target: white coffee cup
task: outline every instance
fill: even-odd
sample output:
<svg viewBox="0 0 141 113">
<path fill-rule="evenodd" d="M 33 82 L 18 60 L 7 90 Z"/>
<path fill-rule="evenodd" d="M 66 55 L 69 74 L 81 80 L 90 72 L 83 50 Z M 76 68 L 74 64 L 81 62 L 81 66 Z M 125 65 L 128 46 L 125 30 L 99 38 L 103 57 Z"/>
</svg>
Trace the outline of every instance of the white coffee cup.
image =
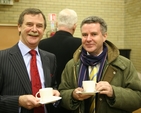
<svg viewBox="0 0 141 113">
<path fill-rule="evenodd" d="M 36 94 L 35 97 L 40 99 L 40 101 L 44 102 L 45 101 L 49 99 L 49 98 L 53 96 L 53 88 L 49 87 L 45 88 L 40 89 Z M 41 95 L 40 96 L 40 97 L 37 96 Z"/>
<path fill-rule="evenodd" d="M 95 81 L 89 80 L 85 80 L 87 81 L 83 81 L 82 84 L 84 91 L 85 92 L 92 92 L 96 91 L 95 88 L 95 83 L 96 85 Z"/>
</svg>

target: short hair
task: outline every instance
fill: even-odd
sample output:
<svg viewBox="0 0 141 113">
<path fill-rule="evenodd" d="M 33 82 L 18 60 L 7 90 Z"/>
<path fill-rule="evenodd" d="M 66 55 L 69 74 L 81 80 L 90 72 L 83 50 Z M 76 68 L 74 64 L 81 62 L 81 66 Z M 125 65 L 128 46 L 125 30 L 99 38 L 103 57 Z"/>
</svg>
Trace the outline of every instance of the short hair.
<svg viewBox="0 0 141 113">
<path fill-rule="evenodd" d="M 32 15 L 41 14 L 43 16 L 44 22 L 44 29 L 46 29 L 47 23 L 46 25 L 46 20 L 45 16 L 41 10 L 34 8 L 28 8 L 24 10 L 20 15 L 18 21 L 18 25 L 22 26 L 20 25 L 22 25 L 24 20 L 24 16 L 28 14 L 34 14 Z"/>
<path fill-rule="evenodd" d="M 59 12 L 58 17 L 58 26 L 64 26 L 70 29 L 71 28 L 75 25 L 74 24 L 78 23 L 77 22 L 77 14 L 74 10 L 70 9 L 63 9 L 63 10 Z"/>
<path fill-rule="evenodd" d="M 90 16 L 86 18 L 81 22 L 80 28 L 83 28 L 81 27 L 85 24 L 98 23 L 100 24 L 101 31 L 103 35 L 107 32 L 107 25 L 105 21 L 101 18 L 96 16 Z"/>
</svg>

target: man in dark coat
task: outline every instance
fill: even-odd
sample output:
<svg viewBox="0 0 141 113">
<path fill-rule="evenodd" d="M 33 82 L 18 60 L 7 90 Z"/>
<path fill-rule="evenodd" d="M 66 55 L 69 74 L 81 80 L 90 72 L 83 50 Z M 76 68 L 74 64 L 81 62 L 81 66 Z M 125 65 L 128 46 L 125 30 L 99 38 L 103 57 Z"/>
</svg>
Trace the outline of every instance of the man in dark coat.
<svg viewBox="0 0 141 113">
<path fill-rule="evenodd" d="M 52 37 L 41 40 L 39 44 L 39 48 L 44 50 L 55 54 L 57 59 L 57 69 L 56 74 L 58 86 L 60 84 L 61 78 L 61 74 L 64 68 L 66 63 L 73 57 L 73 54 L 77 48 L 81 45 L 81 39 L 76 37 L 73 37 L 74 31 L 75 33 L 77 19 L 77 15 L 75 11 L 70 9 L 64 9 L 59 13 L 58 20 L 58 30 Z"/>
<path fill-rule="evenodd" d="M 75 32 L 77 20 L 77 15 L 75 11 L 71 9 L 63 9 L 59 14 L 58 16 L 57 31 L 52 37 L 41 40 L 39 44 L 39 48 L 44 50 L 55 54 L 57 59 L 57 64 L 56 77 L 58 87 L 61 81 L 61 74 L 66 64 L 73 56 L 73 54 L 77 48 L 81 45 L 81 39 L 76 37 L 73 37 L 74 32 Z M 63 113 L 67 112 L 68 113 L 68 111 L 67 111 L 62 108 L 60 112 Z M 59 113 L 59 110 L 57 110 L 58 112 Z"/>
</svg>

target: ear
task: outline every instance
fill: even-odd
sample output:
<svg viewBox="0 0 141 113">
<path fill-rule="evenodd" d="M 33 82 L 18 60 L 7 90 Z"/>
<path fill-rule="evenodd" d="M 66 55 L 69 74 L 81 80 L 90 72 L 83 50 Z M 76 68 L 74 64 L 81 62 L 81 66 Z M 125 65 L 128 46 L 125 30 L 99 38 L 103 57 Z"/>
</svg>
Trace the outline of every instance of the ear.
<svg viewBox="0 0 141 113">
<path fill-rule="evenodd" d="M 18 24 L 18 30 L 20 33 L 21 29 L 21 25 Z"/>
<path fill-rule="evenodd" d="M 74 30 L 75 28 L 76 30 L 77 24 L 74 24 L 73 28 L 74 26 Z"/>
<path fill-rule="evenodd" d="M 73 26 L 73 30 L 74 32 L 77 26 L 75 23 Z"/>
<path fill-rule="evenodd" d="M 103 36 L 103 42 L 105 42 L 107 38 L 107 31 Z"/>
<path fill-rule="evenodd" d="M 18 24 L 18 26 L 19 36 L 21 33 L 21 25 Z"/>
</svg>

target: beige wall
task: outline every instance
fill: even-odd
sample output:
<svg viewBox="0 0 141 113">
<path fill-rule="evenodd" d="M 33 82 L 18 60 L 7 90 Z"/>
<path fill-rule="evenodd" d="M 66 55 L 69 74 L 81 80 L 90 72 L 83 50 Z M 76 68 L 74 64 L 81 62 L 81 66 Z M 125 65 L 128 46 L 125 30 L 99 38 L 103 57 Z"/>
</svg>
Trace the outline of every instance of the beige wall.
<svg viewBox="0 0 141 113">
<path fill-rule="evenodd" d="M 104 18 L 108 25 L 108 40 L 112 41 L 118 48 L 131 48 L 132 50 L 131 55 L 131 59 L 135 65 L 135 66 L 141 73 L 141 65 L 139 65 L 139 62 L 141 63 L 141 59 L 140 61 L 137 53 L 139 53 L 133 44 L 133 42 L 138 43 L 139 43 L 139 32 L 137 37 L 136 32 L 131 30 L 130 26 L 134 26 L 130 23 L 129 25 L 130 21 L 135 23 L 134 24 L 138 25 L 138 32 L 140 27 L 137 22 L 134 22 L 134 20 L 133 15 L 131 19 L 131 14 L 127 14 L 128 10 L 132 5 L 132 1 L 135 1 L 134 7 L 136 7 L 136 5 L 140 8 L 139 4 L 138 4 L 140 0 L 40 0 L 19 0 L 19 2 L 14 2 L 14 5 L 10 6 L 5 6 L 0 5 L 0 25 L 1 23 L 5 24 L 9 23 L 16 24 L 18 19 L 19 14 L 26 8 L 29 7 L 34 7 L 38 8 L 42 10 L 46 16 L 47 20 L 48 18 L 48 14 L 50 13 L 54 13 L 58 14 L 59 11 L 65 8 L 69 8 L 74 9 L 77 13 L 79 18 L 78 25 L 78 26 L 74 35 L 80 37 L 81 37 L 80 31 L 79 27 L 82 20 L 86 17 L 92 15 L 96 15 L 101 17 Z M 47 31 L 50 30 L 50 23 L 51 22 L 47 21 L 48 25 L 47 27 Z M 138 13 L 138 18 L 137 16 L 136 20 L 140 19 Z M 46 36 L 45 33 L 43 38 L 47 37 Z M 130 40 L 132 39 L 133 36 L 135 40 Z M 130 10 L 131 12 L 135 10 Z M 129 16 L 130 18 L 129 20 L 128 18 Z M 138 47 L 139 49 L 139 44 Z"/>
<path fill-rule="evenodd" d="M 75 32 L 75 36 L 81 37 L 79 27 L 82 20 L 83 19 L 88 16 L 93 15 L 101 16 L 101 17 L 105 19 L 108 25 L 109 30 L 108 28 L 109 35 L 108 39 L 112 41 L 118 46 L 122 48 L 124 47 L 124 4 L 123 0 L 100 0 L 96 1 L 92 0 L 40 0 L 19 0 L 19 2 L 15 2 L 13 6 L 0 6 L 0 23 L 17 23 L 17 20 L 19 15 L 25 8 L 30 7 L 35 7 L 39 8 L 43 11 L 47 18 L 48 19 L 48 14 L 50 13 L 54 13 L 58 14 L 59 11 L 65 8 L 70 8 L 75 10 L 78 14 L 79 19 L 78 24 L 77 31 Z M 48 25 L 47 30 L 50 30 L 50 22 L 48 21 Z"/>
<path fill-rule="evenodd" d="M 125 41 L 124 45 L 126 48 L 130 48 L 132 49 L 131 54 L 131 59 L 133 62 L 138 71 L 141 72 L 141 0 L 126 0 L 125 5 Z"/>
</svg>

